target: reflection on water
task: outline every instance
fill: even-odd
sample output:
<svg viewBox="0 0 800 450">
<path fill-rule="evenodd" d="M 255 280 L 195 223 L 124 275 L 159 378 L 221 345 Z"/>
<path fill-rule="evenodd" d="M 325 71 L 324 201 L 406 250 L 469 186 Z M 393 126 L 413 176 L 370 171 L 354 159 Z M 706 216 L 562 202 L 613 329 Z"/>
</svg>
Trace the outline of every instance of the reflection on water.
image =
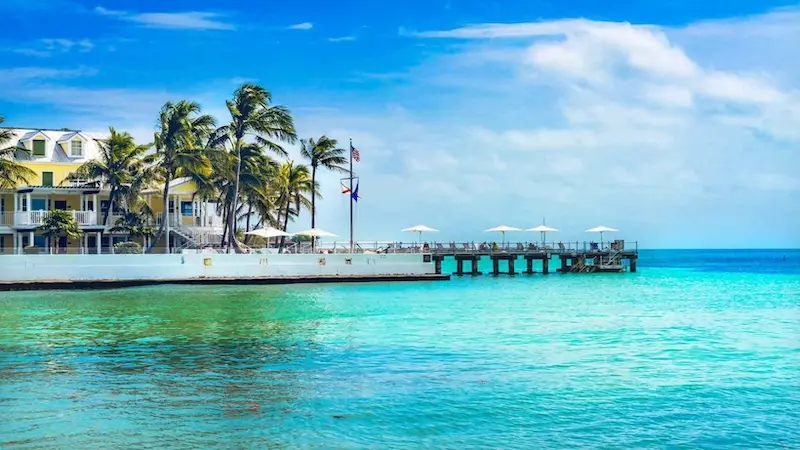
<svg viewBox="0 0 800 450">
<path fill-rule="evenodd" d="M 0 293 L 0 448 L 60 448 L 397 448 L 440 447 L 566 448 L 578 446 L 627 448 L 661 446 L 667 443 L 692 447 L 769 446 L 800 442 L 793 399 L 799 398 L 798 299 L 800 280 L 796 277 L 688 274 L 645 274 L 635 276 L 482 278 L 433 284 L 261 287 L 166 286 L 108 291 Z"/>
</svg>

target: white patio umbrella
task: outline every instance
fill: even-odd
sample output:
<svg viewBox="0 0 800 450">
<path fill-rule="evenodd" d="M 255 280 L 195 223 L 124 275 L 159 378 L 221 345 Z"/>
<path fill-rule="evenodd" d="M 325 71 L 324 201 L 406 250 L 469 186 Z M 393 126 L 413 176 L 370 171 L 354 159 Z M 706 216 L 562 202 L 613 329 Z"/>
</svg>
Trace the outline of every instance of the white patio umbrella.
<svg viewBox="0 0 800 450">
<path fill-rule="evenodd" d="M 403 232 L 413 232 L 418 233 L 419 237 L 418 238 L 418 242 L 421 243 L 421 237 L 423 232 L 438 232 L 439 230 L 428 227 L 424 225 L 419 225 L 411 227 L 400 230 Z"/>
<path fill-rule="evenodd" d="M 508 232 L 519 231 L 523 231 L 519 228 L 517 228 L 504 225 L 502 225 L 486 230 L 486 232 L 500 232 L 502 235 L 502 240 L 501 242 L 504 246 L 505 238 L 505 233 Z"/>
<path fill-rule="evenodd" d="M 282 237 L 283 236 L 289 237 L 293 236 L 292 234 L 276 228 L 272 227 L 266 227 L 247 232 L 244 234 L 258 236 L 264 238 Z"/>
<path fill-rule="evenodd" d="M 556 232 L 560 231 L 560 230 L 550 227 L 547 226 L 543 224 L 526 230 L 524 231 L 533 232 L 540 232 L 541 234 L 542 239 L 542 243 L 545 244 L 545 237 L 546 233 L 551 232 Z"/>
<path fill-rule="evenodd" d="M 598 226 L 593 228 L 586 230 L 586 232 L 596 233 L 600 233 L 600 246 L 602 249 L 603 239 L 603 233 L 606 232 L 617 232 L 620 230 L 604 226 Z"/>
<path fill-rule="evenodd" d="M 316 238 L 321 237 L 336 237 L 337 235 L 318 228 L 313 228 L 311 229 L 294 233 L 294 235 L 301 236 L 307 236 L 312 237 L 312 249 L 314 251 Z"/>
<path fill-rule="evenodd" d="M 334 234 L 318 228 L 313 228 L 311 229 L 294 233 L 294 235 L 306 236 L 313 237 L 335 237 L 339 235 Z"/>
</svg>

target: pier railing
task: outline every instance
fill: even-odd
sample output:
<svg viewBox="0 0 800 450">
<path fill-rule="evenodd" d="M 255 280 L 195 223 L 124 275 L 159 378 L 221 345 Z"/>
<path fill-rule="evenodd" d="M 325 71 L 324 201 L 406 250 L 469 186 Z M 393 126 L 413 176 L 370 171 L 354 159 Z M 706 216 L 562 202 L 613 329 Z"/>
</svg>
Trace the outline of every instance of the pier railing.
<svg viewBox="0 0 800 450">
<path fill-rule="evenodd" d="M 607 242 L 582 241 L 560 242 L 516 242 L 500 244 L 495 244 L 484 242 L 474 242 L 450 243 L 433 242 L 411 243 L 391 241 L 358 241 L 354 247 L 353 253 L 370 253 L 383 254 L 406 253 L 423 253 L 449 255 L 460 254 L 531 253 L 545 253 L 555 254 L 596 251 L 601 252 L 613 251 L 638 252 L 638 241 L 631 241 L 616 240 Z M 285 253 L 296 254 L 319 253 L 351 253 L 349 242 L 322 242 L 314 245 L 307 243 L 285 245 L 282 250 L 277 246 L 249 249 L 249 251 L 259 253 Z"/>
<path fill-rule="evenodd" d="M 358 241 L 352 253 L 383 254 L 406 254 L 463 255 L 472 254 L 476 255 L 545 253 L 553 255 L 596 252 L 613 254 L 622 253 L 638 253 L 638 242 L 617 240 L 603 243 L 588 241 L 554 242 L 547 243 L 537 242 L 517 242 L 493 245 L 479 242 L 443 243 L 435 242 L 411 243 L 388 241 Z M 271 254 L 285 253 L 290 254 L 344 254 L 351 253 L 349 242 L 322 242 L 314 245 L 313 250 L 310 243 L 290 243 L 281 248 L 275 244 L 264 248 L 243 248 L 246 253 Z M 23 253 L 27 254 L 70 253 L 97 254 L 96 240 L 89 245 L 73 246 L 56 250 L 45 248 L 32 248 L 18 249 L 8 245 L 0 254 L 14 254 Z M 199 244 L 200 248 L 172 248 L 171 253 L 222 253 L 226 252 L 218 238 Z M 108 247 L 104 239 L 100 248 L 100 253 L 107 254 L 119 253 L 112 247 Z M 156 248 L 153 253 L 164 253 L 166 249 Z M 142 239 L 136 239 L 140 244 Z"/>
</svg>

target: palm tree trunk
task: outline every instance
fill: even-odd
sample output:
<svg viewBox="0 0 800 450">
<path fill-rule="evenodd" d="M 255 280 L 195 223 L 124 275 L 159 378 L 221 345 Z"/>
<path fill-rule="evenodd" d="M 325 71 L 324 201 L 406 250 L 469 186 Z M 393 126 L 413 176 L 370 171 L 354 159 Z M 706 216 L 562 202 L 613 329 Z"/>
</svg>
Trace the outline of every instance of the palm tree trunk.
<svg viewBox="0 0 800 450">
<path fill-rule="evenodd" d="M 250 222 L 252 211 L 252 203 L 248 204 L 248 209 L 246 221 L 246 227 L 245 231 L 247 232 L 251 231 L 250 228 Z M 249 241 L 250 237 L 251 236 L 246 234 L 244 240 L 244 244 L 247 245 Z"/>
<path fill-rule="evenodd" d="M 230 253 L 231 246 L 233 246 L 236 252 L 240 254 L 241 250 L 235 237 L 236 216 L 235 212 L 237 207 L 241 167 L 242 162 L 241 153 L 241 140 L 238 136 L 234 144 L 237 156 L 237 162 L 235 174 L 234 190 L 233 195 L 233 200 L 230 206 L 231 212 L 232 213 L 229 217 L 230 223 L 229 225 L 230 231 L 227 253 Z"/>
<path fill-rule="evenodd" d="M 315 197 L 316 191 L 315 193 L 316 184 L 315 186 L 316 169 L 316 165 L 312 164 L 312 181 L 311 204 L 311 229 L 315 228 Z"/>
<path fill-rule="evenodd" d="M 108 218 L 114 204 L 116 195 L 116 187 L 112 187 L 110 191 L 109 196 L 108 206 L 104 214 L 102 225 L 105 226 L 107 225 Z M 99 198 L 98 201 L 100 201 Z"/>
<path fill-rule="evenodd" d="M 286 213 L 284 219 L 283 229 L 284 233 L 287 230 L 289 218 L 289 214 L 291 203 L 291 198 L 290 196 L 287 200 Z M 280 252 L 282 253 L 285 243 L 286 236 L 282 236 L 281 239 L 280 248 Z"/>
<path fill-rule="evenodd" d="M 222 213 L 223 225 L 224 223 L 223 230 L 223 234 L 220 241 L 221 245 L 226 245 L 226 239 L 228 235 L 228 215 L 229 211 L 228 211 L 227 207 L 223 209 Z"/>
<path fill-rule="evenodd" d="M 168 198 L 169 194 L 169 188 L 171 180 L 171 173 L 167 173 L 163 192 L 163 201 L 162 220 L 155 238 L 145 253 L 150 253 L 155 246 L 157 245 L 161 238 L 164 234 L 167 217 L 169 206 L 169 202 Z M 169 238 L 167 235 L 167 242 Z"/>
</svg>

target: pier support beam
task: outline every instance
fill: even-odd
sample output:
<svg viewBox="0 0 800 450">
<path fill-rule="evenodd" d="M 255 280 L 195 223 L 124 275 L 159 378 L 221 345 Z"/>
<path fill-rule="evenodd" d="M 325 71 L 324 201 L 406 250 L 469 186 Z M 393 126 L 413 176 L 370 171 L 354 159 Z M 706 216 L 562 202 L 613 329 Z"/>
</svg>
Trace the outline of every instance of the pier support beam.
<svg viewBox="0 0 800 450">
<path fill-rule="evenodd" d="M 512 257 L 511 259 L 508 259 L 508 274 L 511 275 L 515 275 L 517 274 L 515 270 L 515 262 L 516 258 Z"/>
<path fill-rule="evenodd" d="M 456 262 L 457 267 L 456 270 L 456 275 L 460 276 L 464 275 L 463 268 L 463 264 L 464 260 L 462 259 L 458 259 L 457 257 Z"/>
<path fill-rule="evenodd" d="M 549 255 L 546 255 L 544 259 L 542 261 L 542 267 L 543 265 L 542 272 L 545 276 L 546 275 L 549 273 Z"/>
<path fill-rule="evenodd" d="M 634 256 L 630 258 L 630 272 L 632 273 L 636 273 L 637 269 L 637 261 L 638 257 Z"/>
<path fill-rule="evenodd" d="M 530 275 L 534 273 L 533 268 L 533 258 L 530 258 L 526 256 L 525 261 L 526 259 L 526 267 L 525 274 L 526 274 Z"/>
<path fill-rule="evenodd" d="M 472 276 L 476 276 L 481 275 L 481 274 L 478 269 L 479 269 L 479 261 L 480 257 L 478 256 L 473 256 L 472 263 Z"/>
<path fill-rule="evenodd" d="M 444 257 L 443 255 L 433 255 L 433 260 L 435 267 L 435 273 L 440 275 L 441 273 L 442 275 L 442 264 Z"/>
<path fill-rule="evenodd" d="M 492 274 L 493 276 L 497 276 L 500 274 L 499 271 L 499 259 L 497 259 L 493 257 L 492 260 L 492 268 L 493 266 Z"/>
</svg>

